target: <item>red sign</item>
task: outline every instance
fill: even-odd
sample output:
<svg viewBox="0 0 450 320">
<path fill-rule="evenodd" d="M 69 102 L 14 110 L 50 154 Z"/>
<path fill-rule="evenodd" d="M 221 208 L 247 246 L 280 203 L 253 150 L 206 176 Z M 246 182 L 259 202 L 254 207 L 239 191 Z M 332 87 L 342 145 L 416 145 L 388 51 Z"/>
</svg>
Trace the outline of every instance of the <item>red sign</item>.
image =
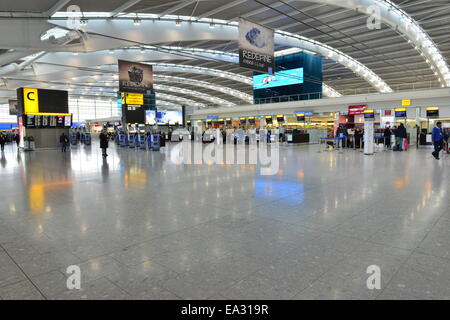
<svg viewBox="0 0 450 320">
<path fill-rule="evenodd" d="M 348 109 L 348 114 L 351 115 L 360 115 L 365 113 L 363 112 L 367 109 L 367 105 L 355 105 L 353 106 L 349 106 Z"/>
<path fill-rule="evenodd" d="M 385 110 L 384 113 L 385 116 L 391 116 L 392 114 L 392 110 Z"/>
</svg>

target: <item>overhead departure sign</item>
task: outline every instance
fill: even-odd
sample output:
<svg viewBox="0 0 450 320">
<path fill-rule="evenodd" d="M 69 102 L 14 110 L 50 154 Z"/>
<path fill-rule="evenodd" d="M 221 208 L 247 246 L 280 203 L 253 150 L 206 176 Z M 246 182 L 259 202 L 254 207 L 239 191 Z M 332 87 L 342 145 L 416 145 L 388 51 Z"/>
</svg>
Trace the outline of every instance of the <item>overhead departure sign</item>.
<svg viewBox="0 0 450 320">
<path fill-rule="evenodd" d="M 393 111 L 395 111 L 395 117 L 398 118 L 406 118 L 407 116 L 407 112 L 406 108 L 397 108 Z"/>
<path fill-rule="evenodd" d="M 427 117 L 432 118 L 440 117 L 439 116 L 439 107 L 427 107 L 426 110 Z"/>
<path fill-rule="evenodd" d="M 121 94 L 122 104 L 131 105 L 143 105 L 144 103 L 144 96 L 143 94 L 133 93 L 128 93 L 122 92 Z"/>
<path fill-rule="evenodd" d="M 68 113 L 69 110 L 68 105 L 68 91 L 60 90 L 41 89 L 33 88 L 17 88 L 18 114 L 37 114 L 52 113 L 61 114 Z"/>
<path fill-rule="evenodd" d="M 298 121 L 305 121 L 305 114 L 303 113 L 298 113 L 296 114 L 297 120 Z"/>
<path fill-rule="evenodd" d="M 374 110 L 365 110 L 364 113 L 364 119 L 367 120 L 374 120 L 375 118 L 375 114 Z"/>
</svg>

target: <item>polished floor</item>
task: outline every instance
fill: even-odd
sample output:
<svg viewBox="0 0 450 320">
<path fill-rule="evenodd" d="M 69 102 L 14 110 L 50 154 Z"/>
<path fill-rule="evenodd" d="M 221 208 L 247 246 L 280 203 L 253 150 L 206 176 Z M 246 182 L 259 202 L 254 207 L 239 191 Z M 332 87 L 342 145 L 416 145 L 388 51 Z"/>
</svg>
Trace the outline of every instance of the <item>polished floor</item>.
<svg viewBox="0 0 450 320">
<path fill-rule="evenodd" d="M 66 154 L 55 151 L 19 153 L 9 144 L 0 159 L 0 298 L 5 299 L 450 299 L 450 200 L 449 196 L 450 156 L 443 156 L 441 161 L 433 160 L 429 150 L 410 150 L 406 152 L 379 152 L 370 157 L 353 150 L 324 152 L 320 146 L 281 146 L 280 151 L 280 169 L 276 175 L 261 176 L 257 167 L 248 165 L 185 165 L 172 163 L 168 150 L 158 152 L 135 151 L 110 148 L 107 160 L 102 159 L 98 146 L 95 142 L 91 148 L 79 147 Z M 66 284 L 66 267 L 77 264 L 81 269 L 81 290 L 68 290 Z M 367 266 L 378 265 L 381 273 L 381 289 L 367 289 Z"/>
</svg>

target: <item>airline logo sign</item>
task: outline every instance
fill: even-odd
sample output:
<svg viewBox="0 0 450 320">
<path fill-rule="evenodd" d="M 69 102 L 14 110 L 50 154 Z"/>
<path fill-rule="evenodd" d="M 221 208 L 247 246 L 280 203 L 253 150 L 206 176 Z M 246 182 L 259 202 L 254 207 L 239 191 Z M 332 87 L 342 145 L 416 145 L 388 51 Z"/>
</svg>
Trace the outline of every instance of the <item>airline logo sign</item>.
<svg viewBox="0 0 450 320">
<path fill-rule="evenodd" d="M 349 106 L 348 109 L 348 115 L 360 115 L 365 113 L 363 112 L 367 109 L 367 105 L 355 105 L 353 106 Z"/>
<path fill-rule="evenodd" d="M 39 104 L 38 93 L 38 89 L 34 88 L 24 88 L 23 90 L 23 94 L 24 108 L 25 114 L 34 113 L 39 113 Z"/>
</svg>

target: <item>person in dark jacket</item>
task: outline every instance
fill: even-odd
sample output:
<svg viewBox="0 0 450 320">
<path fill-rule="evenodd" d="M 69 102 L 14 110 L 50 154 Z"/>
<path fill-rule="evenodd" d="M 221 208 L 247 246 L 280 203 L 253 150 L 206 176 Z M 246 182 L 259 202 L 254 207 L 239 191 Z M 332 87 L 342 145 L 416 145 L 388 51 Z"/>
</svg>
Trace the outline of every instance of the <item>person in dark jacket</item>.
<svg viewBox="0 0 450 320">
<path fill-rule="evenodd" d="M 108 142 L 108 137 L 105 130 L 102 130 L 99 137 L 100 139 L 100 147 L 102 150 L 102 155 L 103 157 L 107 157 Z"/>
<path fill-rule="evenodd" d="M 396 142 L 395 150 L 398 151 L 403 151 L 403 144 L 404 140 L 402 140 L 407 138 L 407 132 L 405 126 L 401 122 L 399 126 L 395 131 L 394 134 L 395 134 Z"/>
<path fill-rule="evenodd" d="M 66 152 L 67 150 L 67 145 L 69 141 L 68 137 L 66 137 L 68 136 L 64 134 L 66 133 L 62 133 L 60 137 L 60 142 L 61 150 L 62 152 Z"/>
<path fill-rule="evenodd" d="M 15 134 L 14 139 L 14 140 L 16 143 L 17 147 L 19 147 L 20 141 L 20 136 L 19 134 Z"/>
<path fill-rule="evenodd" d="M 389 126 L 385 126 L 387 127 L 384 130 L 384 143 L 386 148 L 389 149 L 391 146 L 391 138 L 392 132 Z"/>
<path fill-rule="evenodd" d="M 4 147 L 6 142 L 6 137 L 2 134 L 4 133 L 0 133 L 0 147 L 2 152 L 4 151 Z"/>
</svg>

